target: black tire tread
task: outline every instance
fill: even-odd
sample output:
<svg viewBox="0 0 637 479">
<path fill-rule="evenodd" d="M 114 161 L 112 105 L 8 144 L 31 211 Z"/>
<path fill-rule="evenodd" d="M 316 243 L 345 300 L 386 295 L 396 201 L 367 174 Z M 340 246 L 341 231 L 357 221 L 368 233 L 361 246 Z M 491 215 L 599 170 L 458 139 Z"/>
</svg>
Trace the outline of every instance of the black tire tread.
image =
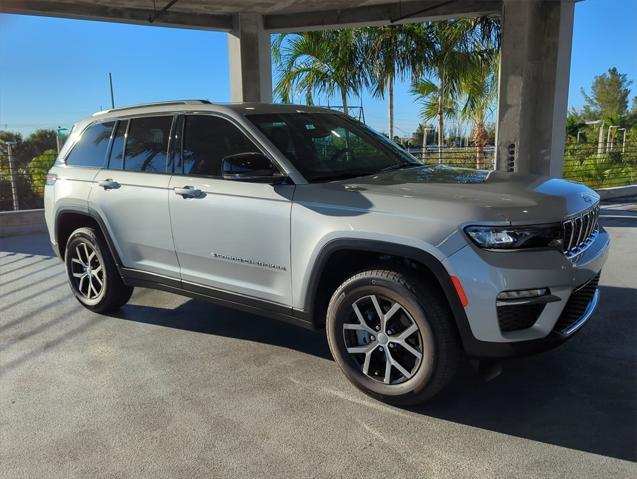
<svg viewBox="0 0 637 479">
<path fill-rule="evenodd" d="M 72 232 L 67 241 L 67 250 L 74 236 L 79 235 L 83 235 L 89 238 L 99 249 L 104 261 L 104 265 L 108 278 L 107 289 L 103 298 L 97 305 L 87 305 L 78 299 L 83 306 L 97 313 L 105 313 L 116 310 L 128 302 L 133 292 L 134 288 L 124 284 L 114 260 L 111 254 L 109 247 L 101 233 L 95 229 L 90 227 L 80 227 Z"/>
<path fill-rule="evenodd" d="M 415 273 L 401 265 L 392 265 L 390 270 L 386 266 L 365 270 L 357 273 L 347 279 L 337 288 L 329 302 L 327 316 L 328 318 L 335 303 L 335 299 L 353 282 L 366 278 L 377 278 L 398 284 L 412 293 L 425 313 L 434 335 L 437 351 L 434 371 L 425 388 L 417 393 L 404 397 L 393 397 L 383 396 L 367 390 L 355 383 L 353 384 L 367 394 L 378 399 L 395 405 L 406 406 L 422 403 L 436 395 L 450 383 L 455 376 L 461 363 L 462 355 L 459 338 L 455 326 L 450 308 L 444 295 L 437 285 L 429 285 L 421 279 L 415 277 Z M 334 346 L 328 332 L 328 343 L 331 350 Z"/>
</svg>

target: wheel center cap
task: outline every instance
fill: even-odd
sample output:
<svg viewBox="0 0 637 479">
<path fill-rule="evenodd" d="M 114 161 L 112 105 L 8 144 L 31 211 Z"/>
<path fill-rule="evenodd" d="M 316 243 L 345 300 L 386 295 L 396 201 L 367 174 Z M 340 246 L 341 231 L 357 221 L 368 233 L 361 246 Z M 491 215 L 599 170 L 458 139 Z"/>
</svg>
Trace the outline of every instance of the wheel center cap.
<svg viewBox="0 0 637 479">
<path fill-rule="evenodd" d="M 377 338 L 378 342 L 383 345 L 385 345 L 387 344 L 389 339 L 387 335 L 386 334 L 381 332 L 382 333 L 378 333 Z"/>
</svg>

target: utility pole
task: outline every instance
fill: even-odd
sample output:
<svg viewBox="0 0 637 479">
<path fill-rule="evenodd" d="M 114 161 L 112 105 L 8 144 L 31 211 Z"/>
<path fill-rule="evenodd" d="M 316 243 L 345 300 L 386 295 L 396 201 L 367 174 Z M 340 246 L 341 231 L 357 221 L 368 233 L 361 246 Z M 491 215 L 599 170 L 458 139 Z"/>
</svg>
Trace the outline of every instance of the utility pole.
<svg viewBox="0 0 637 479">
<path fill-rule="evenodd" d="M 112 75 L 110 71 L 109 74 L 109 79 L 110 91 L 111 101 L 111 105 L 113 109 L 115 108 L 114 95 L 113 88 Z"/>
<path fill-rule="evenodd" d="M 13 146 L 17 143 L 14 141 L 5 141 L 4 143 L 7 147 L 8 164 L 9 168 L 11 188 L 13 208 L 14 212 L 15 211 L 19 210 L 19 201 L 17 188 L 16 179 L 14 160 L 15 160 L 14 155 Z"/>
</svg>

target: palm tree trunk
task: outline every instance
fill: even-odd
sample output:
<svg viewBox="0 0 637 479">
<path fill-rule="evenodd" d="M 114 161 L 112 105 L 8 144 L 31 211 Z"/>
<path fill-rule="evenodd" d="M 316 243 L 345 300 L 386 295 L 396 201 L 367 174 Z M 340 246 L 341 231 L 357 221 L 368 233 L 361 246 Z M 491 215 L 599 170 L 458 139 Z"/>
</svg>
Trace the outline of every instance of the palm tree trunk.
<svg viewBox="0 0 637 479">
<path fill-rule="evenodd" d="M 439 74 L 440 80 L 439 87 L 438 110 L 438 149 L 439 163 L 442 163 L 443 152 L 442 151 L 444 140 L 444 132 L 443 134 L 444 126 L 443 112 L 444 92 L 444 73 Z"/>
<path fill-rule="evenodd" d="M 344 114 L 348 115 L 347 96 L 347 92 L 345 88 L 341 87 L 341 94 L 343 110 Z"/>
<path fill-rule="evenodd" d="M 394 135 L 394 108 L 393 99 L 394 101 L 393 94 L 394 94 L 393 87 L 393 78 L 391 75 L 388 80 L 388 97 L 389 109 L 388 113 L 389 117 L 389 136 L 393 141 Z"/>
<path fill-rule="evenodd" d="M 488 140 L 488 133 L 482 119 L 478 119 L 475 123 L 475 126 L 473 132 L 473 140 L 476 146 L 476 169 L 485 169 L 485 156 L 484 149 L 486 144 Z"/>
</svg>

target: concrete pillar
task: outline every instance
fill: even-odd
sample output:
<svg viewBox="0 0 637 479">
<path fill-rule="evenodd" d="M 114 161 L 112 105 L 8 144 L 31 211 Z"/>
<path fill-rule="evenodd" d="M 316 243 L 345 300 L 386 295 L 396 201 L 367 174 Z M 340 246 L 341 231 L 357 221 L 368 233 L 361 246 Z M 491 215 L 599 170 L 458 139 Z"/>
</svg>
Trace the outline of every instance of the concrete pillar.
<svg viewBox="0 0 637 479">
<path fill-rule="evenodd" d="M 502 40 L 499 88 L 497 141 L 497 168 L 503 170 L 535 173 L 561 177 L 563 172 L 563 162 L 574 12 L 574 0 L 503 0 L 502 23 Z"/>
<path fill-rule="evenodd" d="M 234 18 L 233 31 L 228 34 L 228 47 L 230 78 L 231 98 L 233 102 L 272 102 L 272 79 L 270 34 L 263 30 L 263 16 L 255 14 L 236 14 Z"/>
</svg>

